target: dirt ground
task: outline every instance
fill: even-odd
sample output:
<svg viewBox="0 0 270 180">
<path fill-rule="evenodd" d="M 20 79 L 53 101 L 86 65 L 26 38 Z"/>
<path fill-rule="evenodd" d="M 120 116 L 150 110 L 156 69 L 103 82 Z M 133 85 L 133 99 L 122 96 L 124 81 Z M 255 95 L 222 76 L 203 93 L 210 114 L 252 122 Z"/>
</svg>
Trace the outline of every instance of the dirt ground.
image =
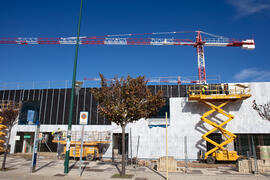
<svg viewBox="0 0 270 180">
<path fill-rule="evenodd" d="M 195 161 L 191 162 L 188 162 L 187 165 L 188 167 L 195 168 L 210 168 L 227 167 L 236 168 L 236 163 L 229 162 L 227 163 L 222 163 L 210 164 L 202 163 Z M 39 156 L 46 159 L 56 160 L 57 158 L 56 153 L 54 152 L 42 152 L 38 153 Z M 9 155 L 8 156 L 24 158 L 25 159 L 31 159 L 32 157 L 32 153 L 18 153 Z M 177 161 L 177 167 L 185 167 L 185 162 L 183 161 Z M 142 163 L 144 164 L 139 163 L 139 165 L 144 166 L 142 165 L 146 165 L 149 163 Z M 104 160 L 107 162 L 112 161 L 110 160 Z"/>
<path fill-rule="evenodd" d="M 236 163 L 229 162 L 227 163 L 222 163 L 210 164 L 202 163 L 194 161 L 192 162 L 188 162 L 187 165 L 188 167 L 197 168 L 212 168 L 225 167 L 229 167 L 236 168 Z M 180 167 L 185 167 L 185 162 L 183 161 L 177 161 L 177 166 Z"/>
<path fill-rule="evenodd" d="M 2 180 L 12 179 L 16 180 L 45 179 L 87 179 L 104 180 L 110 179 L 115 174 L 119 173 L 121 169 L 121 164 L 113 163 L 107 159 L 103 161 L 93 161 L 83 162 L 82 169 L 80 167 L 80 163 L 72 158 L 70 159 L 69 168 L 69 173 L 65 174 L 64 171 L 64 160 L 56 160 L 56 153 L 40 153 L 36 168 L 34 172 L 30 172 L 32 154 L 24 154 L 19 153 L 8 155 L 6 166 L 7 171 L 0 171 L 0 179 Z M 180 170 L 176 172 L 169 172 L 168 176 L 170 180 L 177 180 L 181 179 L 186 180 L 202 179 L 215 180 L 242 180 L 240 179 L 252 180 L 256 179 L 259 180 L 270 179 L 270 172 L 265 172 L 257 175 L 250 173 L 242 173 L 233 168 L 234 164 L 206 164 L 195 162 L 189 162 L 188 164 L 189 168 L 185 170 L 185 165 L 184 161 L 178 161 L 177 164 Z M 142 163 L 142 166 L 126 166 L 126 174 L 134 174 L 132 180 L 161 180 L 166 176 L 166 172 L 160 171 L 155 171 L 150 165 L 151 161 L 138 160 Z M 3 159 L 2 155 L 0 157 L 0 163 Z"/>
</svg>

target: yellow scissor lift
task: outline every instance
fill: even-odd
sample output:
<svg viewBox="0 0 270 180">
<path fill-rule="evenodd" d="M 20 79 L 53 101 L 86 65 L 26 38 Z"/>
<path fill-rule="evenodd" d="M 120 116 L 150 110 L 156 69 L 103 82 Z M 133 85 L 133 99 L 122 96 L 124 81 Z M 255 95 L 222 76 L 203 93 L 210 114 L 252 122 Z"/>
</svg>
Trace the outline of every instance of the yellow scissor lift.
<svg viewBox="0 0 270 180">
<path fill-rule="evenodd" d="M 235 84 L 234 86 L 226 84 L 222 84 L 218 85 L 197 85 L 189 86 L 188 93 L 188 97 L 189 101 L 195 101 L 200 102 L 209 107 L 211 109 L 202 115 L 201 120 L 210 125 L 215 127 L 204 134 L 203 134 L 202 138 L 208 142 L 214 145 L 215 147 L 211 149 L 204 154 L 201 154 L 200 158 L 208 163 L 213 163 L 216 161 L 236 161 L 239 157 L 236 151 L 229 151 L 225 146 L 234 141 L 236 135 L 229 131 L 224 128 L 223 126 L 230 122 L 234 117 L 232 114 L 230 114 L 222 109 L 226 105 L 237 100 L 243 100 L 248 98 L 251 96 L 250 89 L 246 86 L 239 84 Z M 206 118 L 215 112 L 217 112 L 229 118 L 220 124 L 216 123 Z M 207 137 L 209 135 L 217 131 L 217 130 L 221 132 L 221 134 L 227 139 L 219 144 Z M 203 88 L 207 89 L 202 91 Z"/>
</svg>

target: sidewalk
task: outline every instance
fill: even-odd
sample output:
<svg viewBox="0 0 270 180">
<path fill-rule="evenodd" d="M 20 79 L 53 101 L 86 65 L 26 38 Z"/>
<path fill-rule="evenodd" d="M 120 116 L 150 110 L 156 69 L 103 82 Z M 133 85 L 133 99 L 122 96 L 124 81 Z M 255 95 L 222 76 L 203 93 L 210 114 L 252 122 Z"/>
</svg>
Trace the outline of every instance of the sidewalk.
<svg viewBox="0 0 270 180">
<path fill-rule="evenodd" d="M 79 162 L 70 159 L 70 165 L 72 168 L 68 174 L 64 175 L 64 160 L 59 160 L 49 159 L 41 156 L 37 163 L 37 167 L 35 173 L 30 173 L 31 159 L 11 155 L 7 158 L 7 162 L 6 167 L 8 170 L 4 172 L 0 171 L 0 178 L 1 180 L 26 179 L 24 180 L 33 179 L 42 180 L 67 179 L 65 180 L 74 179 L 82 179 L 105 180 L 109 179 L 113 180 L 117 180 L 119 178 L 111 178 L 112 175 L 119 172 L 117 167 L 111 163 L 95 162 L 86 162 L 83 166 L 84 170 L 81 177 L 79 175 Z M 172 180 L 184 179 L 188 180 L 203 179 L 211 180 L 220 179 L 226 180 L 255 179 L 270 179 L 270 172 L 265 173 L 261 175 L 246 174 L 242 174 L 237 172 L 230 167 L 220 167 L 216 168 L 189 168 L 187 175 L 183 172 L 169 173 L 169 179 Z M 131 180 L 160 180 L 164 179 L 161 175 L 146 167 L 142 167 L 134 168 L 128 165 L 126 173 L 135 175 Z M 1 154 L 0 158 L 0 162 L 2 162 L 3 157 Z M 161 174 L 165 176 L 166 172 Z"/>
</svg>

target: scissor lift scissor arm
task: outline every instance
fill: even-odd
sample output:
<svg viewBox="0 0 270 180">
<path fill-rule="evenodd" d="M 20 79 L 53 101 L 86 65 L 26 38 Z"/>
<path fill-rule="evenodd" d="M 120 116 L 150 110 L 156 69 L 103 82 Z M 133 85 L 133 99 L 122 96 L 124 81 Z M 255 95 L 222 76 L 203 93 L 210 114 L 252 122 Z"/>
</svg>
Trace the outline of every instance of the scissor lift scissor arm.
<svg viewBox="0 0 270 180">
<path fill-rule="evenodd" d="M 208 142 L 214 145 L 215 147 L 206 152 L 201 158 L 209 163 L 215 162 L 215 160 L 222 161 L 236 161 L 239 157 L 236 151 L 228 151 L 225 146 L 232 142 L 233 142 L 236 137 L 236 135 L 229 131 L 224 128 L 225 125 L 231 121 L 234 117 L 233 115 L 221 109 L 226 105 L 236 100 L 242 100 L 247 98 L 251 96 L 249 90 L 243 90 L 243 86 L 238 90 L 234 89 L 233 91 L 227 89 L 227 90 L 222 89 L 221 86 L 215 85 L 215 89 L 206 91 L 203 95 L 201 85 L 198 85 L 189 87 L 189 100 L 197 101 L 202 103 L 210 108 L 210 110 L 206 112 L 202 115 L 201 120 L 210 125 L 214 127 L 203 135 L 202 138 Z M 207 117 L 208 117 L 215 112 L 219 113 L 223 115 L 228 118 L 220 124 L 216 123 Z M 222 135 L 227 139 L 222 142 L 218 143 L 207 137 L 216 131 L 220 131 Z"/>
</svg>

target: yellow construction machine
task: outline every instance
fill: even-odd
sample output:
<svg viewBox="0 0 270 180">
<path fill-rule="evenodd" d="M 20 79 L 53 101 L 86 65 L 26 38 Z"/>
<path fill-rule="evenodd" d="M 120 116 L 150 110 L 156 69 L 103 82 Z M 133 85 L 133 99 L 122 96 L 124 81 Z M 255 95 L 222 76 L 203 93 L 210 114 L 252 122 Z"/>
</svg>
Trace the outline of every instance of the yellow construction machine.
<svg viewBox="0 0 270 180">
<path fill-rule="evenodd" d="M 209 85 L 203 84 L 205 85 L 195 85 L 189 86 L 188 93 L 188 97 L 189 101 L 193 101 L 200 102 L 210 108 L 210 110 L 206 112 L 201 116 L 201 120 L 210 125 L 214 128 L 203 134 L 202 138 L 213 145 L 215 147 L 211 149 L 203 154 L 200 155 L 201 160 L 205 161 L 208 163 L 215 163 L 215 161 L 236 161 L 239 157 L 236 151 L 229 151 L 226 147 L 229 143 L 233 142 L 236 137 L 237 136 L 223 127 L 235 117 L 222 109 L 226 105 L 237 100 L 243 100 L 248 98 L 251 96 L 249 87 L 240 84 L 230 85 L 226 84 L 214 85 Z M 225 139 L 222 143 L 218 143 L 212 140 L 208 136 L 211 134 L 218 131 L 221 133 Z M 209 118 L 214 113 L 219 113 L 227 117 L 222 123 L 218 124 Z"/>
<path fill-rule="evenodd" d="M 86 132 L 85 130 L 83 137 L 83 141 L 82 158 L 84 158 L 87 160 L 94 160 L 102 158 L 102 156 L 104 148 L 108 147 L 111 141 L 110 140 L 110 133 L 108 132 L 87 131 Z M 81 146 L 81 132 L 77 131 L 72 131 L 71 137 L 70 148 L 70 157 L 76 158 L 80 158 Z M 59 132 L 54 135 L 54 139 L 53 142 L 56 143 L 62 144 L 64 146 L 63 151 L 60 155 L 61 158 L 64 159 L 66 150 L 66 142 L 65 132 Z"/>
<path fill-rule="evenodd" d="M 6 152 L 5 151 L 4 145 L 6 141 L 7 131 L 8 127 L 7 126 L 3 124 L 4 119 L 1 115 L 0 118 L 0 153 Z M 12 101 L 4 100 L 0 100 L 0 112 L 1 112 L 6 109 L 12 108 L 13 109 L 18 109 L 20 107 L 19 104 L 19 103 Z"/>
<path fill-rule="evenodd" d="M 7 126 L 6 126 L 2 124 L 3 122 L 3 117 L 0 116 L 0 139 L 1 137 L 0 142 L 0 153 L 2 153 L 6 150 L 4 150 L 4 146 L 6 134 L 4 131 L 6 128 L 7 130 Z"/>
</svg>

